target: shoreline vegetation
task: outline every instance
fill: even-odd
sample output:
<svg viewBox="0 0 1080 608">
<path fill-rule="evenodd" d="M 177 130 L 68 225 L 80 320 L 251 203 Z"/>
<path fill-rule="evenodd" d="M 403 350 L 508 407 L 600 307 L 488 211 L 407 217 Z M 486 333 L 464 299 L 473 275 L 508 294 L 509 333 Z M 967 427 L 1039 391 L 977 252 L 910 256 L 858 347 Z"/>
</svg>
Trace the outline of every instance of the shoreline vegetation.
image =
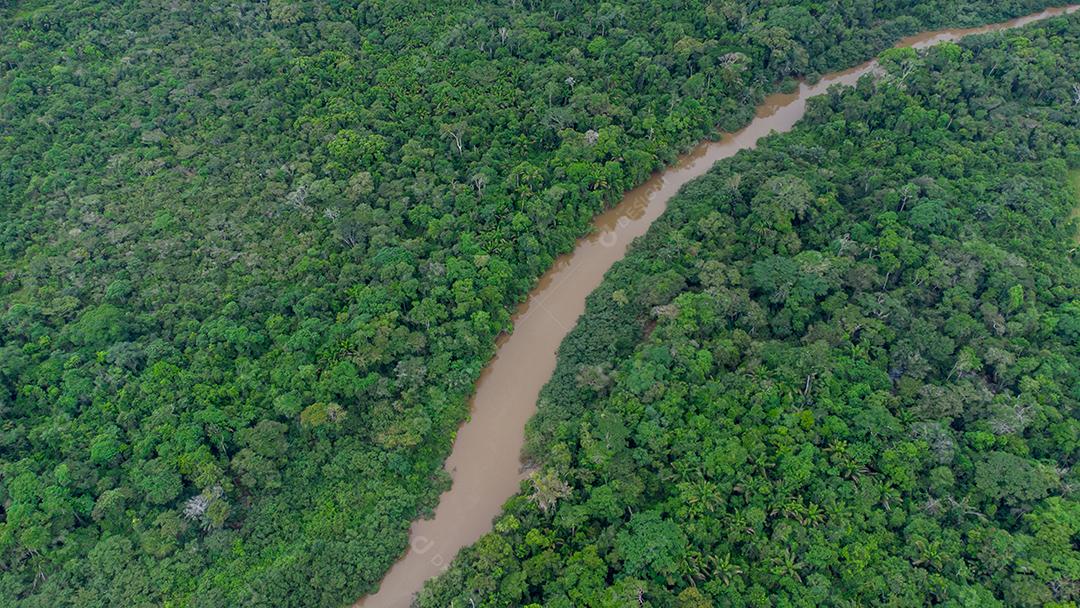
<svg viewBox="0 0 1080 608">
<path fill-rule="evenodd" d="M 585 299 L 601 282 L 606 271 L 625 254 L 627 245 L 645 232 L 683 185 L 705 174 L 713 164 L 742 150 L 753 148 L 761 137 L 790 130 L 803 115 L 808 100 L 839 84 L 853 86 L 863 74 L 879 72 L 877 59 L 855 67 L 829 74 L 811 84 L 804 81 L 766 98 L 756 108 L 754 120 L 739 131 L 703 142 L 640 187 L 626 194 L 619 203 L 594 221 L 595 231 L 586 239 L 579 241 L 571 255 L 559 258 L 515 315 L 513 335 L 501 341 L 496 356 L 478 383 L 470 420 L 461 428 L 445 467 L 453 476 L 453 487 L 442 495 L 432 517 L 415 522 L 410 530 L 410 548 L 380 582 L 378 593 L 364 597 L 354 607 L 406 608 L 427 579 L 434 578 L 461 548 L 468 546 L 490 531 L 501 504 L 517 492 L 523 475 L 514 456 L 522 449 L 525 422 L 534 415 L 539 394 L 557 364 L 555 350 L 584 309 Z M 1016 28 L 1068 12 L 1048 11 L 978 28 L 937 30 L 903 38 L 894 48 L 923 48 L 973 35 Z"/>
<path fill-rule="evenodd" d="M 863 60 L 895 39 L 920 30 L 997 21 L 1063 3 L 1022 1 L 978 3 L 959 15 L 951 3 L 927 2 L 902 15 L 906 2 L 884 2 L 878 15 L 836 1 L 816 15 L 796 1 L 750 14 L 728 1 L 723 11 L 607 2 L 585 11 L 402 1 L 351 7 L 315 2 L 238 2 L 205 9 L 162 1 L 132 3 L 7 2 L 0 6 L 0 270 L 0 596 L 14 606 L 339 606 L 371 589 L 404 547 L 409 523 L 432 508 L 448 481 L 440 469 L 475 382 L 514 306 L 556 255 L 569 249 L 599 210 L 716 127 L 738 126 L 770 84 Z"/>
<path fill-rule="evenodd" d="M 560 348 L 558 366 L 529 428 L 530 454 L 541 455 L 542 473 L 507 504 L 493 531 L 460 555 L 447 573 L 425 586 L 419 606 L 471 605 L 486 607 L 905 605 L 1065 607 L 1075 604 L 1080 512 L 1074 466 L 1080 454 L 1080 276 L 1066 221 L 1076 204 L 1080 124 L 1070 82 L 1080 61 L 1080 18 L 1075 15 L 917 52 L 890 51 L 880 59 L 887 75 L 821 97 L 794 132 L 770 137 L 687 186 L 590 297 L 585 314 Z"/>
</svg>

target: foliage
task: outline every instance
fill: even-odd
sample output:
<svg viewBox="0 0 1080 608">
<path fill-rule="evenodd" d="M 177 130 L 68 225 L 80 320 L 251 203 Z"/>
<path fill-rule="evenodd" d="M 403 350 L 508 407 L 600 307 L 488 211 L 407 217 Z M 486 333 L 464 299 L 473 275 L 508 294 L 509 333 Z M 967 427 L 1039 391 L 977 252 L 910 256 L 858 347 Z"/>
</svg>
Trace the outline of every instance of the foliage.
<svg viewBox="0 0 1080 608">
<path fill-rule="evenodd" d="M 530 0 L 514 2 L 247 0 L 202 3 L 165 0 L 0 1 L 0 561 L 0 598 L 14 606 L 338 606 L 369 591 L 405 546 L 409 522 L 432 507 L 447 483 L 441 466 L 474 384 L 514 306 L 558 253 L 567 251 L 599 210 L 715 127 L 741 125 L 773 82 L 864 60 L 902 35 L 941 24 L 974 23 L 1029 12 L 1050 2 L 1040 0 L 970 3 L 846 0 L 759 3 Z"/>
<path fill-rule="evenodd" d="M 561 346 L 558 367 L 530 427 L 530 452 L 547 473 L 570 487 L 553 509 L 541 509 L 523 493 L 507 501 L 504 517 L 517 525 L 497 528 L 424 589 L 419 606 L 670 607 L 711 606 L 1073 606 L 1080 598 L 1080 507 L 1075 466 L 1080 455 L 1080 272 L 1069 213 L 1080 201 L 1067 176 L 1080 164 L 1080 109 L 1070 94 L 1080 60 L 1080 16 L 1073 16 L 885 61 L 886 72 L 812 100 L 805 119 L 789 134 L 772 136 L 689 184 L 591 297 L 585 314 Z M 596 369 L 606 370 L 607 383 L 586 382 Z"/>
</svg>

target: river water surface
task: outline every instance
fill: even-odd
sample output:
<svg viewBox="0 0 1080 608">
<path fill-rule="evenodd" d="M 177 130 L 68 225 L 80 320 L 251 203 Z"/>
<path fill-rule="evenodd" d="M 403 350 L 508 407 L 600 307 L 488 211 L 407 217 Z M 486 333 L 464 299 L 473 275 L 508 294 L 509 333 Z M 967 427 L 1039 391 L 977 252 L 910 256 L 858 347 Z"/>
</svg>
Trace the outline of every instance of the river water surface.
<svg viewBox="0 0 1080 608">
<path fill-rule="evenodd" d="M 826 76 L 813 85 L 801 82 L 796 92 L 769 95 L 757 109 L 755 119 L 743 129 L 701 144 L 637 188 L 628 192 L 619 204 L 596 218 L 592 234 L 579 241 L 572 253 L 559 257 L 514 315 L 514 332 L 499 339 L 496 355 L 481 374 L 471 406 L 471 419 L 460 428 L 445 466 L 454 483 L 441 497 L 432 519 L 415 521 L 411 529 L 409 550 L 385 575 L 378 592 L 358 601 L 353 608 L 408 608 L 425 581 L 443 572 L 461 548 L 471 544 L 490 529 L 504 502 L 518 491 L 524 474 L 520 460 L 525 424 L 534 413 L 539 392 L 551 376 L 556 363 L 556 349 L 584 310 L 585 298 L 598 286 L 607 270 L 624 255 L 629 244 L 640 235 L 663 213 L 670 198 L 685 184 L 707 172 L 714 163 L 741 150 L 754 148 L 758 140 L 772 132 L 789 131 L 804 114 L 807 99 L 823 93 L 834 84 L 853 85 L 861 76 L 877 68 L 874 61 Z M 1018 27 L 1038 20 L 1079 10 L 1078 4 L 978 28 L 935 31 L 903 39 L 895 46 L 921 48 L 968 35 Z"/>
</svg>

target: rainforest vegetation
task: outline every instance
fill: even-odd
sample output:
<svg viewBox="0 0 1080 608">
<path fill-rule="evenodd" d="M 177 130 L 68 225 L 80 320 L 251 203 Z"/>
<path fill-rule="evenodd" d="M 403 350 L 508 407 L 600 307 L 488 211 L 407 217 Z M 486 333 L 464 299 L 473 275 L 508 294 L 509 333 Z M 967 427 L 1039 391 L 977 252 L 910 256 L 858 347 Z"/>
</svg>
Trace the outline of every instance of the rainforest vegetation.
<svg viewBox="0 0 1080 608">
<path fill-rule="evenodd" d="M 749 606 L 1076 606 L 1080 593 L 1080 272 L 1070 212 L 1080 204 L 1075 174 L 1080 159 L 1080 15 L 930 49 L 885 52 L 880 74 L 812 101 L 803 124 L 719 165 L 686 188 L 590 298 L 587 312 L 561 347 L 559 365 L 530 430 L 531 454 L 543 467 L 506 507 L 493 532 L 465 552 L 447 574 L 426 588 L 420 606 L 666 607 Z"/>
<path fill-rule="evenodd" d="M 567 251 L 597 212 L 697 139 L 746 122 L 764 92 L 784 81 L 865 60 L 901 36 L 930 28 L 1001 20 L 1053 4 L 1042 0 L 607 1 L 344 1 L 0 0 L 0 605 L 23 607 L 341 606 L 369 590 L 404 548 L 409 521 L 430 508 L 447 482 L 440 468 L 477 378 L 513 308 L 558 253 Z M 1059 184 L 1073 109 L 1063 102 L 1076 38 L 1058 22 L 1056 33 L 1029 34 L 970 57 L 940 55 L 898 87 L 849 94 L 817 107 L 814 128 L 726 170 L 721 200 L 693 188 L 649 242 L 658 257 L 636 256 L 593 303 L 590 320 L 573 338 L 533 438 L 552 449 L 550 473 L 574 487 L 547 515 L 519 500 L 491 543 L 515 543 L 475 585 L 471 559 L 432 598 L 480 591 L 504 606 L 546 595 L 583 606 L 560 588 L 587 590 L 610 575 L 627 588 L 646 584 L 649 602 L 722 593 L 685 576 L 685 561 L 707 573 L 722 558 L 733 586 L 758 599 L 822 578 L 843 551 L 848 564 L 965 585 L 964 592 L 1042 596 L 1075 581 L 1032 553 L 1068 551 L 1050 530 L 1072 530 L 1070 503 L 1062 491 L 1074 439 L 1076 315 L 1075 272 L 1052 247 L 1067 200 Z M 798 489 L 823 523 L 799 528 L 772 506 Z M 662 319 L 651 338 L 598 324 L 629 320 L 639 330 L 654 307 Z M 917 536 L 932 563 L 900 567 L 900 546 Z M 995 557 L 986 573 L 957 557 L 964 542 Z M 710 495 L 685 515 L 668 508 L 697 486 Z M 852 568 L 843 588 L 887 583 Z M 989 427 L 1012 410 L 1024 416 L 1008 434 Z M 711 451 L 731 460 L 698 464 L 687 456 Z M 589 347 L 610 328 L 615 349 Z M 837 507 L 859 515 L 846 529 Z M 910 506 L 934 498 L 937 513 Z M 934 593 L 959 593 L 941 581 Z"/>
</svg>

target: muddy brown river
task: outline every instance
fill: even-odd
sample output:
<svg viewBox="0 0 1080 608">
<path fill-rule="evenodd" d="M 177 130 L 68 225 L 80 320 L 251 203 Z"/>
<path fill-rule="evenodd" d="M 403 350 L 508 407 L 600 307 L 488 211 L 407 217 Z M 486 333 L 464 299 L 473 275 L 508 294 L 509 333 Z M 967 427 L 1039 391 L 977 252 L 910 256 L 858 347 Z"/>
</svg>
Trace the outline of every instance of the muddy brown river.
<svg viewBox="0 0 1080 608">
<path fill-rule="evenodd" d="M 584 310 L 585 299 L 600 283 L 607 270 L 624 255 L 629 244 L 648 229 L 683 185 L 705 173 L 714 163 L 741 150 L 754 148 L 758 140 L 772 132 L 789 131 L 804 114 L 807 99 L 822 93 L 835 83 L 850 85 L 877 66 L 874 61 L 826 76 L 813 85 L 802 82 L 794 93 L 769 95 L 757 109 L 755 119 L 740 131 L 703 143 L 626 195 L 619 204 L 596 218 L 592 235 L 580 240 L 572 253 L 559 257 L 514 315 L 514 332 L 499 339 L 496 355 L 480 376 L 471 406 L 471 419 L 460 428 L 445 466 L 453 481 L 451 489 L 443 494 L 432 519 L 415 521 L 411 529 L 409 549 L 384 577 L 378 592 L 355 603 L 354 608 L 408 608 L 425 581 L 444 571 L 458 551 L 489 531 L 504 502 L 517 491 L 525 475 L 520 460 L 525 424 L 534 413 L 539 392 L 554 371 L 557 347 Z M 931 32 L 903 39 L 896 46 L 920 48 L 974 34 L 1013 28 L 1038 20 L 1079 10 L 1080 5 L 1071 5 L 988 26 Z"/>
</svg>

